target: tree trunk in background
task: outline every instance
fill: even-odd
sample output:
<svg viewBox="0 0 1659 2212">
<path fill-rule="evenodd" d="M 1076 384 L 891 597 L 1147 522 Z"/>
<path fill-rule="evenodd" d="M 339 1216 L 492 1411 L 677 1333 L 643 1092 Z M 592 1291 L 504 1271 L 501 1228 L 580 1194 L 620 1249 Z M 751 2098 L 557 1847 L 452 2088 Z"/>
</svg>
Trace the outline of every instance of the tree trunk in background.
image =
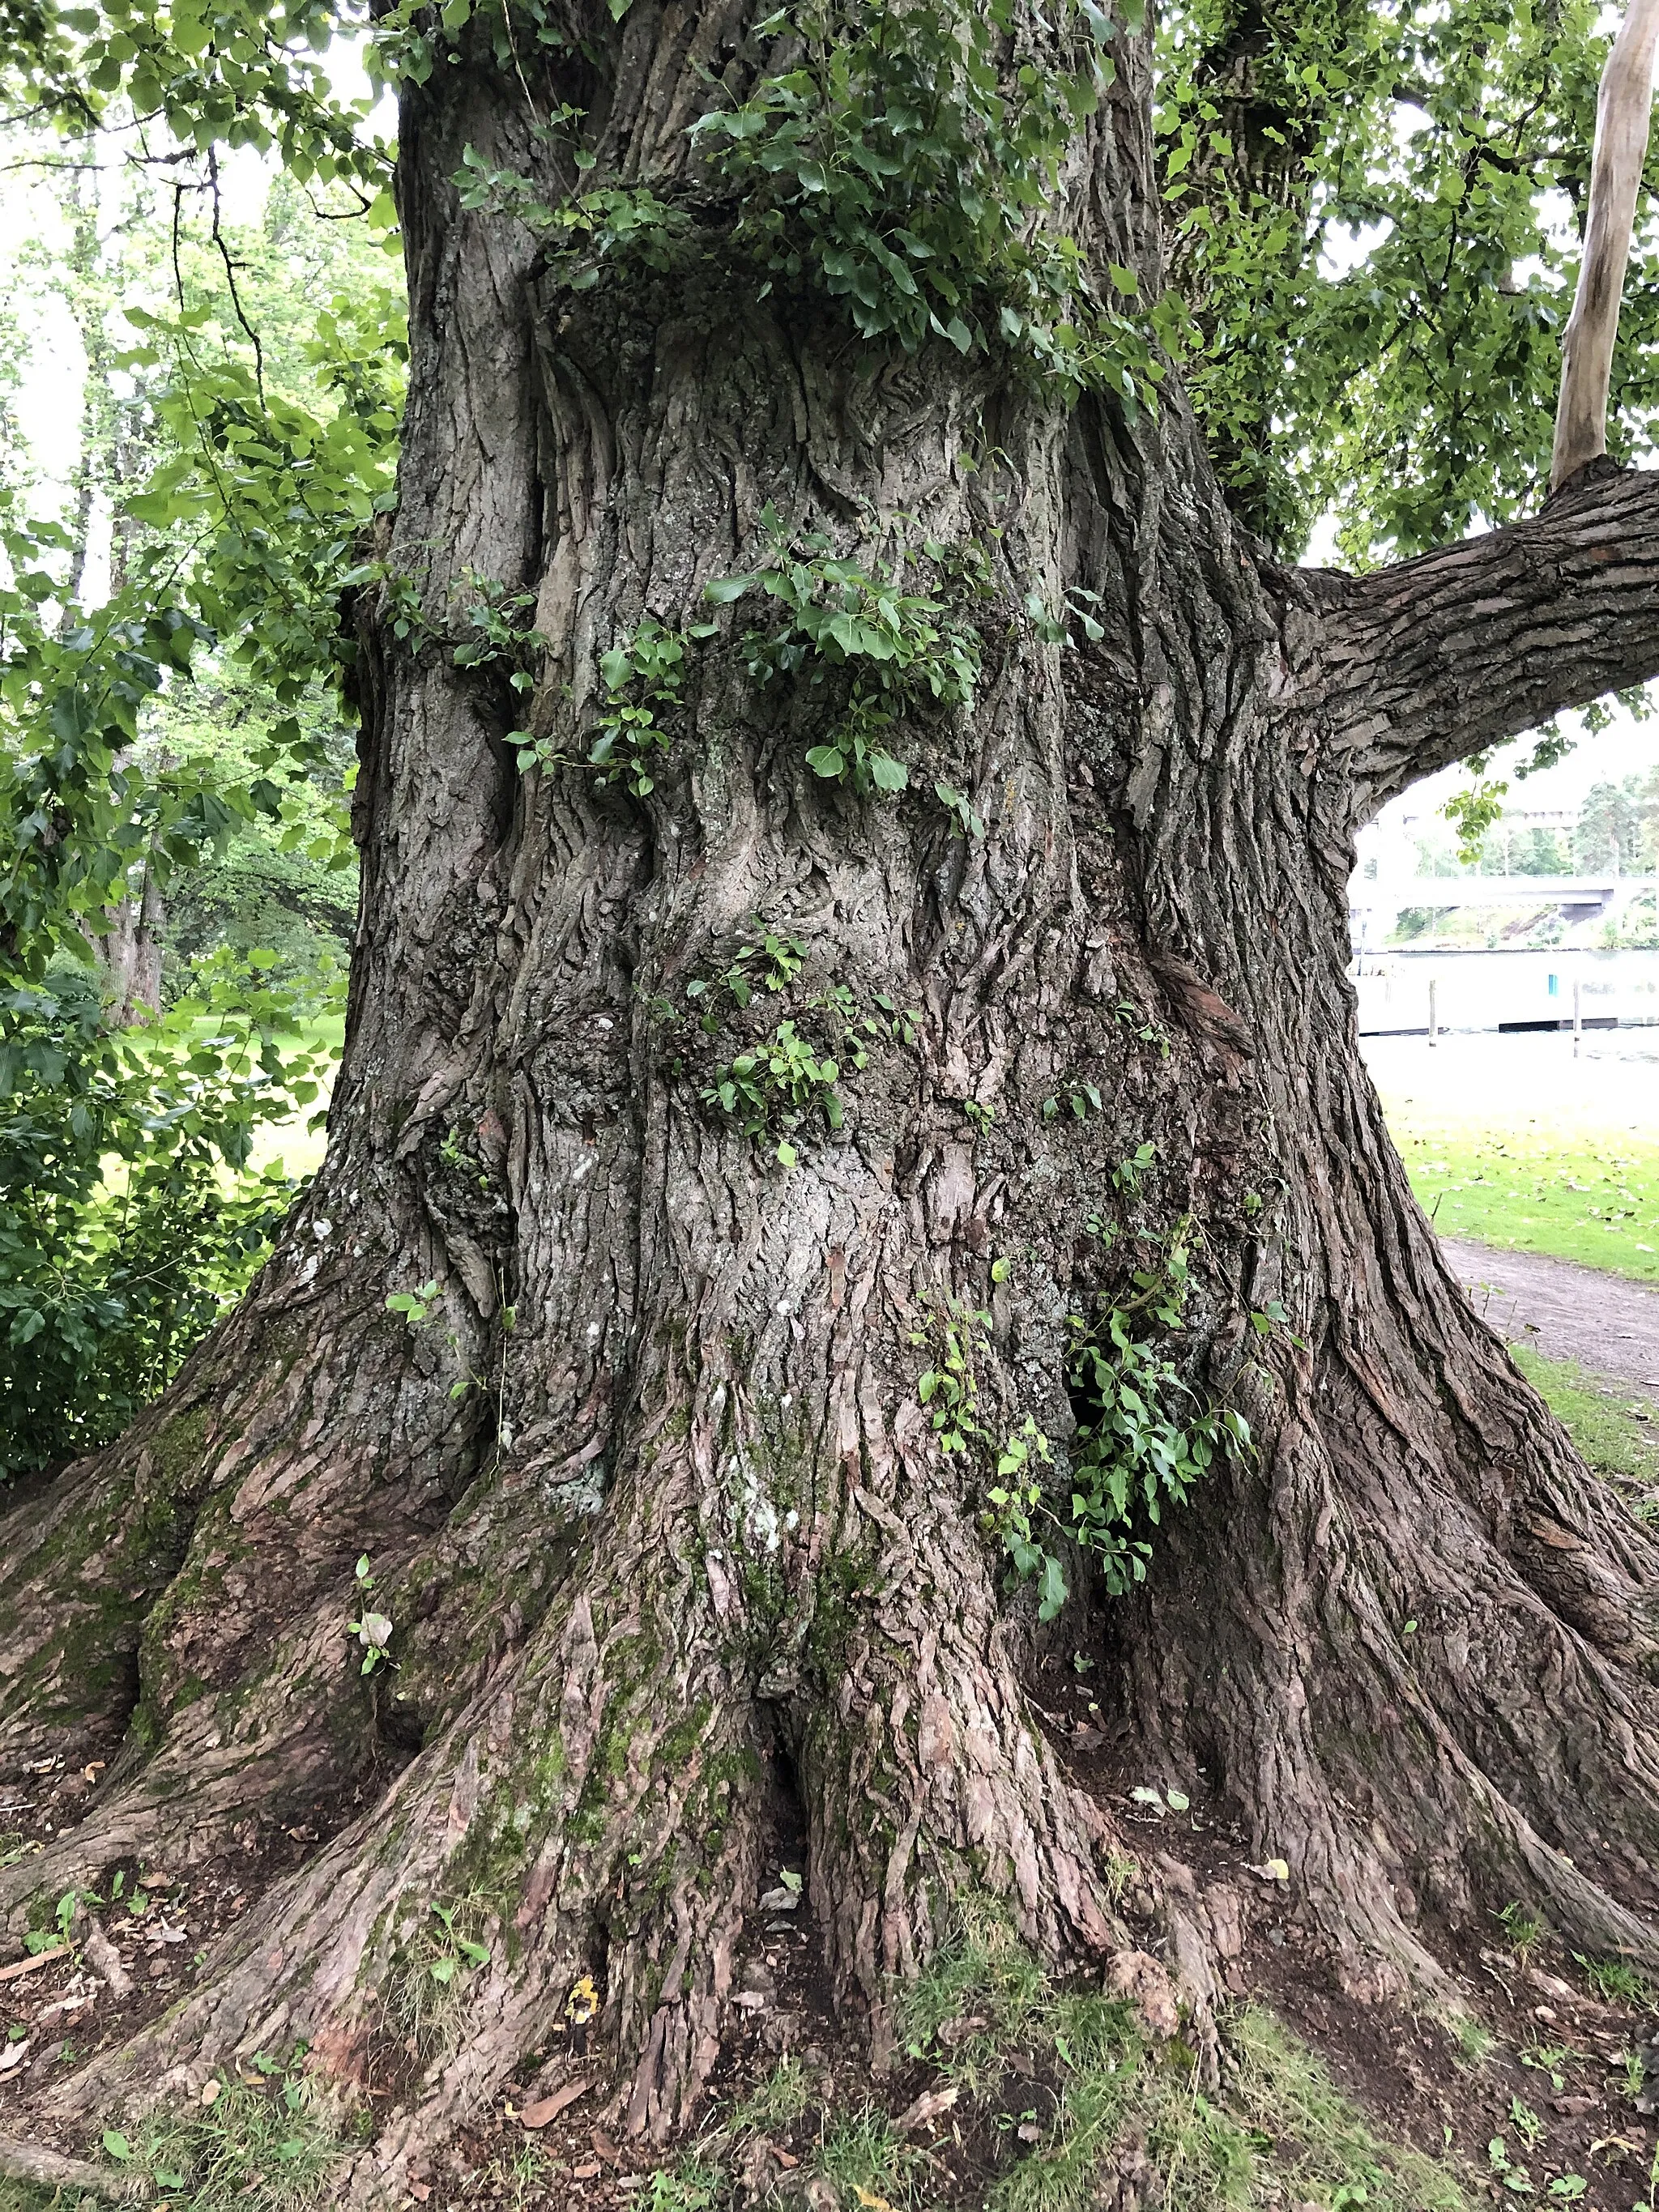
<svg viewBox="0 0 1659 2212">
<path fill-rule="evenodd" d="M 108 1021 L 114 1026 L 128 1027 L 160 1011 L 166 919 L 165 903 L 149 864 L 146 863 L 141 890 L 106 909 L 108 926 L 105 933 L 90 940 L 99 965 Z"/>
<path fill-rule="evenodd" d="M 466 2035 L 416 2065 L 359 2178 L 368 2193 L 512 2073 L 591 1972 L 627 2125 L 662 2136 L 684 2121 L 710 2069 L 782 1794 L 803 1808 L 811 1906 L 836 1992 L 884 2046 L 893 1994 L 970 1886 L 994 1893 L 1048 1957 L 1084 1959 L 1124 1942 L 1110 1831 L 1063 1774 L 1022 1684 L 1034 1623 L 978 1524 L 994 1471 L 984 1449 L 944 1456 L 917 1389 L 953 1300 L 989 1315 L 976 1371 L 982 1429 L 1071 1436 L 1067 1315 L 1109 1298 L 1190 1215 L 1194 1287 L 1178 1352 L 1199 1390 L 1232 1394 L 1257 1437 L 1155 1529 L 1149 1583 L 1130 1601 L 1076 1600 L 1056 1632 L 1106 1648 L 1139 1777 L 1205 1788 L 1290 1868 L 1298 1916 L 1351 1988 L 1449 1996 L 1433 1937 L 1516 1896 L 1540 1899 L 1568 1940 L 1659 1962 L 1650 1863 L 1659 1844 L 1657 1545 L 1595 1484 L 1437 1256 L 1357 1054 L 1345 903 L 1356 824 L 1416 773 L 1659 664 L 1650 479 L 1586 484 L 1534 524 L 1362 582 L 1279 572 L 1233 526 L 1178 392 L 1152 418 L 1034 398 L 950 351 L 875 362 L 831 314 L 699 273 L 556 292 L 525 229 L 456 200 L 462 149 L 532 173 L 547 159 L 511 83 L 476 52 L 405 100 L 400 169 L 415 356 L 400 507 L 386 554 L 440 638 L 482 579 L 538 595 L 538 736 L 580 760 L 594 726 L 598 658 L 641 619 L 700 620 L 705 582 L 752 563 L 765 506 L 854 550 L 878 515 L 992 552 L 983 684 L 970 714 L 919 713 L 891 741 L 911 765 L 908 793 L 860 799 L 811 772 L 811 698 L 747 675 L 731 617 L 697 652 L 653 792 L 641 801 L 577 766 L 519 773 L 506 665 L 457 670 L 447 644 L 400 645 L 379 597 L 359 605 L 363 903 L 327 1162 L 251 1297 L 125 1441 L 3 1526 L 0 1751 L 14 1760 L 100 1734 L 119 1747 L 83 1826 L 0 1881 L 5 1905 L 189 1833 L 194 1851 L 330 1797 L 338 1825 L 266 1898 L 179 2012 L 52 2093 L 76 2115 L 263 2036 L 300 2037 L 348 2081 L 386 2027 L 430 1902 L 470 1899 L 498 1931 L 466 1994 Z M 719 1063 L 790 1016 L 812 1035 L 832 985 L 919 1014 L 844 1078 L 845 1127 L 802 1129 L 790 1172 L 702 1095 Z M 672 175 L 736 13 L 638 4 L 604 37 L 616 65 L 598 173 Z M 1067 210 L 1088 251 L 1158 279 L 1145 43 L 1125 40 Z M 702 1033 L 685 984 L 723 973 L 759 916 L 807 948 L 799 975 Z M 366 1550 L 398 1666 L 364 1680 L 346 1630 Z M 1099 641 L 1063 651 L 1024 608 L 1096 592 Z M 416 1328 L 384 1301 L 435 1279 L 441 1294 Z M 959 835 L 934 781 L 969 793 L 985 835 Z M 1157 1151 L 1133 1196 L 1112 1171 L 1148 1143 Z"/>
</svg>

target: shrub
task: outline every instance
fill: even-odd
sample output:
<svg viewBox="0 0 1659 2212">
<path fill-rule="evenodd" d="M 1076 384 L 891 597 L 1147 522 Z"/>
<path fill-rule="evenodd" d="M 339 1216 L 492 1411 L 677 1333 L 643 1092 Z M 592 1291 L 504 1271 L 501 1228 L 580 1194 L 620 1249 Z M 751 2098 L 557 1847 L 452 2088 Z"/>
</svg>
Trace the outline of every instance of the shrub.
<svg viewBox="0 0 1659 2212">
<path fill-rule="evenodd" d="M 189 987 L 158 1019 L 137 1030 L 111 1030 L 92 981 L 70 970 L 0 993 L 0 1480 L 49 1468 L 113 1438 L 143 1403 L 164 1389 L 192 1346 L 244 1291 L 300 1187 L 275 1167 L 256 1172 L 248 1166 L 256 1131 L 319 1097 L 325 1054 L 306 1042 L 295 990 L 267 981 L 274 955 L 220 952 L 196 964 Z"/>
</svg>

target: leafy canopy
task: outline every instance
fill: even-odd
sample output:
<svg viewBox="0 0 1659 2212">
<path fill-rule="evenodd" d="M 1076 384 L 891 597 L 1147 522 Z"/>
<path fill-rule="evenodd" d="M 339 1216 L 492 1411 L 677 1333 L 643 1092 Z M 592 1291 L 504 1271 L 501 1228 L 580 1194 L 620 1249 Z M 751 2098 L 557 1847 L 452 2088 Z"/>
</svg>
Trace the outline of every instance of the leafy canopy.
<svg viewBox="0 0 1659 2212">
<path fill-rule="evenodd" d="M 366 39 L 380 76 L 418 89 L 451 53 L 489 54 L 548 148 L 547 176 L 531 181 L 463 165 L 463 200 L 508 219 L 547 219 L 588 257 L 569 280 L 672 258 L 697 195 L 696 238 L 708 245 L 708 174 L 755 293 L 806 283 L 830 297 L 871 344 L 1005 353 L 1020 374 L 1138 403 L 1153 391 L 1159 338 L 1175 347 L 1233 498 L 1272 544 L 1293 553 L 1327 511 L 1351 561 L 1413 550 L 1528 501 L 1547 449 L 1605 43 L 1591 0 L 1309 0 L 1265 11 L 1250 0 L 1183 0 L 1159 32 L 1157 122 L 1171 295 L 1144 300 L 1137 275 L 1074 231 L 1070 161 L 1114 82 L 1116 33 L 1136 26 L 1132 9 L 1066 3 L 1045 18 L 1010 1 L 896 0 L 853 9 L 826 0 L 753 27 L 756 71 L 740 99 L 717 91 L 692 129 L 700 160 L 656 179 L 605 177 L 570 86 L 611 67 L 620 0 L 602 14 L 465 0 L 367 16 L 346 1 L 272 11 L 245 5 L 0 9 L 0 112 L 69 135 L 113 131 L 148 160 L 250 145 L 385 216 L 388 149 L 330 83 L 326 56 L 337 38 Z M 149 319 L 131 358 L 167 373 L 155 404 L 169 448 L 127 511 L 145 534 L 124 592 L 66 621 L 62 526 L 0 493 L 0 706 L 5 732 L 0 796 L 12 830 L 0 891 L 0 955 L 27 975 L 90 927 L 141 847 L 172 866 L 209 847 L 261 803 L 249 785 L 222 789 L 197 760 L 146 773 L 132 755 L 144 702 L 218 641 L 290 700 L 338 667 L 337 591 L 362 527 L 391 500 L 403 338 L 387 301 L 349 302 L 318 329 L 319 392 L 270 392 L 246 345 L 201 340 L 217 312 L 199 303 Z M 1616 372 L 1614 438 L 1626 451 L 1646 435 L 1659 390 L 1659 241 L 1638 240 Z M 272 762 L 300 740 L 292 725 L 274 732 Z"/>
<path fill-rule="evenodd" d="M 1413 554 L 1476 526 L 1510 520 L 1534 502 L 1547 466 L 1593 143 L 1596 88 L 1612 27 L 1595 0 L 1334 0 L 1264 9 L 1249 0 L 1186 0 L 1164 19 L 1157 119 L 1171 273 L 1194 317 L 1185 374 L 1231 492 L 1249 521 L 1283 553 L 1298 553 L 1320 515 L 1334 513 L 1341 554 L 1352 563 Z M 1648 441 L 1659 396 L 1659 246 L 1650 195 L 1659 179 L 1656 149 L 1627 285 L 1614 377 L 1611 444 L 1624 457 Z"/>
</svg>

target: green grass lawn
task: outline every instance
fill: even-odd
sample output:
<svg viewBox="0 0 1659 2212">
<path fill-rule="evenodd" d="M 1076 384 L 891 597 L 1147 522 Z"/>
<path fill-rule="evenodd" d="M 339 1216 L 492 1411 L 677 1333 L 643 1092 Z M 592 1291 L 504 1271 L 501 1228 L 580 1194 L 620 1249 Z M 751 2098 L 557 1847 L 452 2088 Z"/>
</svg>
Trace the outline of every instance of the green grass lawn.
<svg viewBox="0 0 1659 2212">
<path fill-rule="evenodd" d="M 1414 1115 L 1410 1102 L 1388 1101 L 1390 1126 L 1419 1201 L 1442 1234 L 1561 1257 L 1638 1279 L 1659 1280 L 1659 1144 L 1644 1143 L 1624 1133 L 1601 1134 L 1541 1127 L 1522 1133 L 1472 1130 L 1466 1123 Z"/>
<path fill-rule="evenodd" d="M 1511 1352 L 1520 1368 L 1566 1428 L 1587 1463 L 1619 1489 L 1638 1516 L 1659 1523 L 1659 1413 L 1650 1403 L 1632 1398 L 1631 1390 L 1587 1373 L 1575 1363 L 1545 1360 L 1523 1346 L 1511 1346 Z"/>
</svg>

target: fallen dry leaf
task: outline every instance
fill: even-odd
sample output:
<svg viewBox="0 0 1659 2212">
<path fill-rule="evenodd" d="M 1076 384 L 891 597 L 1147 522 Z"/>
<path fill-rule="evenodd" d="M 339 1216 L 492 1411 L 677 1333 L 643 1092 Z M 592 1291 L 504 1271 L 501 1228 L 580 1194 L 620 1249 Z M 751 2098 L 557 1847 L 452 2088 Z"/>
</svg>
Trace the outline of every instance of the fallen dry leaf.
<svg viewBox="0 0 1659 2212">
<path fill-rule="evenodd" d="M 9 2073 L 21 2064 L 31 2047 L 28 2040 L 25 2039 L 0 2048 L 0 2075 Z"/>
<path fill-rule="evenodd" d="M 526 2130 L 537 2130 L 545 2126 L 586 2093 L 590 2084 L 585 2078 L 565 2085 L 522 2108 L 517 2116 Z"/>
<path fill-rule="evenodd" d="M 1154 2035 L 1169 2039 L 1179 2031 L 1179 2015 L 1173 1985 L 1166 1968 L 1156 1959 L 1145 1952 L 1128 1950 L 1115 1954 L 1108 1968 L 1107 1983 L 1109 1990 L 1129 2000 L 1144 2026 Z"/>
<path fill-rule="evenodd" d="M 132 1980 L 114 1945 L 100 1924 L 90 1917 L 82 1942 L 87 1960 L 118 2000 L 130 1995 L 132 1986 Z"/>
<path fill-rule="evenodd" d="M 917 2097 L 894 2124 L 899 2133 L 906 2132 L 939 2117 L 956 2105 L 959 2094 L 959 2086 L 952 2086 L 924 2093 Z"/>
<path fill-rule="evenodd" d="M 0 1982 L 13 1980 L 31 1973 L 58 1959 L 68 1955 L 70 1946 L 63 1945 L 0 1967 Z"/>
</svg>

